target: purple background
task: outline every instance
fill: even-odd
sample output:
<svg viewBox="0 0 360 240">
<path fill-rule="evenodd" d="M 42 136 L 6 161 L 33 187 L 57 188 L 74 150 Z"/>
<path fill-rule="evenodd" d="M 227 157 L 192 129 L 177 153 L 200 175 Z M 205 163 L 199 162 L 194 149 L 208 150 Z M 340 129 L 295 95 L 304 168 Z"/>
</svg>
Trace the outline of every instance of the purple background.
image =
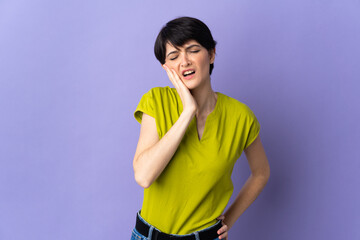
<svg viewBox="0 0 360 240">
<path fill-rule="evenodd" d="M 218 43 L 212 82 L 214 89 L 244 102 L 253 110 L 261 124 L 261 136 L 271 167 L 271 176 L 265 189 L 238 220 L 230 232 L 230 239 L 264 240 L 343 239 L 360 239 L 359 147 L 360 59 L 360 1 L 303 0 L 299 1 L 126 1 L 24 1 L 2 0 L 0 6 L 0 240 L 76 240 L 104 240 L 129 239 L 137 211 L 142 204 L 142 188 L 136 184 L 133 175 L 132 162 L 141 126 L 132 115 L 142 95 L 153 86 L 172 86 L 165 72 L 154 57 L 153 46 L 157 33 L 166 22 L 178 16 L 192 16 L 203 20 L 209 27 Z M 250 173 L 246 159 L 243 154 L 234 167 L 234 196 L 238 193 Z"/>
</svg>

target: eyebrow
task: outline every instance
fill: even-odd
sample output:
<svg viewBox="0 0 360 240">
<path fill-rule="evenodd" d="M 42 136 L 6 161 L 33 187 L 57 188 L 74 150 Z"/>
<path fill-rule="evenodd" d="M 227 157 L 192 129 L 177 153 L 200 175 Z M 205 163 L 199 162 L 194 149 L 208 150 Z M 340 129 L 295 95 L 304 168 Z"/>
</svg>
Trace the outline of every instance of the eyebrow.
<svg viewBox="0 0 360 240">
<path fill-rule="evenodd" d="M 186 48 L 186 49 L 190 49 L 190 48 L 198 46 L 196 47 L 200 47 L 201 46 L 197 44 L 193 44 L 187 47 Z M 176 50 L 174 51 L 173 51 L 168 54 L 167 53 L 167 57 L 171 54 L 175 53 L 178 51 Z"/>
</svg>

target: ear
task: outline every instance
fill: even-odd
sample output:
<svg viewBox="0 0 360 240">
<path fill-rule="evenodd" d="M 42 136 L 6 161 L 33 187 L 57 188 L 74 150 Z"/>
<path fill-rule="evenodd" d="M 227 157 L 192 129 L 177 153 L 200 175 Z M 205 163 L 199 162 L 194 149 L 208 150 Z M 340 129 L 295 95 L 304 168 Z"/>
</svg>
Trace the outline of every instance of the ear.
<svg viewBox="0 0 360 240">
<path fill-rule="evenodd" d="M 210 64 L 213 64 L 215 59 L 216 48 L 213 49 L 209 51 L 210 59 Z"/>
</svg>

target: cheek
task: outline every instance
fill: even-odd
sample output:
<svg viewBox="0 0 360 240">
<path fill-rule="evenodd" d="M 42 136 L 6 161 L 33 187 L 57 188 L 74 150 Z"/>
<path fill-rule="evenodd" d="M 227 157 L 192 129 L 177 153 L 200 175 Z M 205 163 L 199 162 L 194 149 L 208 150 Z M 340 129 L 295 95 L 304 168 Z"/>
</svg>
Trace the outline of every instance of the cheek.
<svg viewBox="0 0 360 240">
<path fill-rule="evenodd" d="M 208 59 L 204 59 L 200 62 L 199 62 L 201 66 L 201 70 L 205 73 L 208 73 L 209 71 L 210 65 L 210 61 L 209 63 Z"/>
<path fill-rule="evenodd" d="M 202 57 L 198 59 L 198 61 L 202 67 L 207 68 L 205 67 L 209 67 L 210 63 L 209 58 L 208 60 L 207 56 L 200 56 Z"/>
<path fill-rule="evenodd" d="M 177 63 L 177 61 L 175 60 L 170 61 L 172 60 L 167 60 L 169 61 L 165 61 L 165 64 L 171 69 L 176 69 Z"/>
<path fill-rule="evenodd" d="M 181 73 L 179 73 L 177 67 L 178 65 L 173 61 L 169 62 L 165 64 L 169 67 L 170 70 L 174 70 L 180 77 L 181 75 Z"/>
</svg>

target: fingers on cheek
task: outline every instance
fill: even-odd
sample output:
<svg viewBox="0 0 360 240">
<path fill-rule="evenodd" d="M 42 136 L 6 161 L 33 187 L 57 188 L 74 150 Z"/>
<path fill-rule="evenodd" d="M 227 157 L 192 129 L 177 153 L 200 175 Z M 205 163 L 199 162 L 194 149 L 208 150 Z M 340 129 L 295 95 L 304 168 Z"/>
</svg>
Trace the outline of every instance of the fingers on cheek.
<svg viewBox="0 0 360 240">
<path fill-rule="evenodd" d="M 174 69 L 171 69 L 171 70 L 175 76 L 179 76 L 178 75 Z"/>
</svg>

